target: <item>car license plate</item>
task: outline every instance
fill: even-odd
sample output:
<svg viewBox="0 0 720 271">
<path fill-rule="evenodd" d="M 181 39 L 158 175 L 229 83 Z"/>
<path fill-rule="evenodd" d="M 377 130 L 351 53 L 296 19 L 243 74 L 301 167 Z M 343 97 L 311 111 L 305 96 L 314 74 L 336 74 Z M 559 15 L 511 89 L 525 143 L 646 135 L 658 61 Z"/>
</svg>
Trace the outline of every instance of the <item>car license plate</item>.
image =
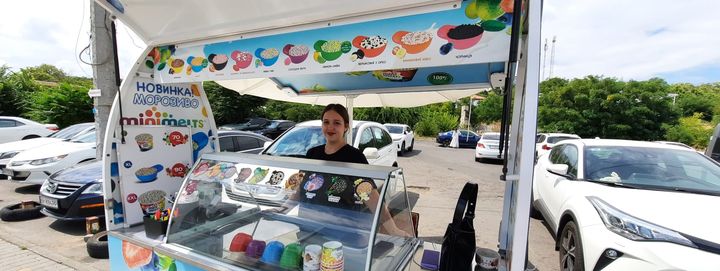
<svg viewBox="0 0 720 271">
<path fill-rule="evenodd" d="M 58 209 L 58 200 L 53 198 L 45 197 L 41 196 L 40 199 L 40 201 L 41 205 L 55 209 Z"/>
<path fill-rule="evenodd" d="M 498 149 L 499 145 L 489 145 L 489 149 Z"/>
</svg>

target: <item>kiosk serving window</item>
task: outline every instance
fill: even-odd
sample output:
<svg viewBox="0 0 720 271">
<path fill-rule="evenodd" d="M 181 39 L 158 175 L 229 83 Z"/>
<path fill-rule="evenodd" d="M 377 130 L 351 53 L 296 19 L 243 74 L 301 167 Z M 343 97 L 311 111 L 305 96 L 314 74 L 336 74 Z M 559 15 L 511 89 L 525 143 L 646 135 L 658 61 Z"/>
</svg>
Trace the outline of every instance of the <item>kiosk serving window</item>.
<svg viewBox="0 0 720 271">
<path fill-rule="evenodd" d="M 400 168 L 329 162 L 294 158 L 262 156 L 230 153 L 205 155 L 197 162 L 184 181 L 175 203 L 167 237 L 168 245 L 192 250 L 207 257 L 252 270 L 302 270 L 303 265 L 323 265 L 327 268 L 344 266 L 344 270 L 396 270 L 406 263 L 417 245 L 402 173 Z"/>
</svg>

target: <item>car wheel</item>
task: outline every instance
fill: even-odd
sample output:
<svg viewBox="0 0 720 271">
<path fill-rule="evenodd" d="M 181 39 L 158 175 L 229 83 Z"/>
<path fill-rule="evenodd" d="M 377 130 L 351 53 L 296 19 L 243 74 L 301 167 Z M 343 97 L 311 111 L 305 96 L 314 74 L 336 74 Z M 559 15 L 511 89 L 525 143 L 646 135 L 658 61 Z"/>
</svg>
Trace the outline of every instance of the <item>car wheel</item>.
<svg viewBox="0 0 720 271">
<path fill-rule="evenodd" d="M 450 145 L 450 141 L 444 141 L 440 144 L 444 147 L 448 147 Z"/>
<path fill-rule="evenodd" d="M 403 142 L 400 149 L 398 151 L 398 155 L 402 156 L 402 155 L 405 151 L 405 143 Z"/>
<path fill-rule="evenodd" d="M 539 220 L 543 218 L 543 217 L 539 210 L 536 209 L 533 203 L 534 202 L 534 198 L 531 194 L 530 214 L 529 214 L 531 218 L 537 219 Z"/>
<path fill-rule="evenodd" d="M 477 162 L 481 162 L 481 158 L 475 157 L 475 161 Z"/>
<path fill-rule="evenodd" d="M 582 243 L 579 231 L 574 221 L 570 221 L 565 224 L 561 232 L 559 251 L 559 259 L 561 270 L 576 271 L 583 271 L 584 269 Z"/>
<path fill-rule="evenodd" d="M 109 259 L 108 242 L 107 231 L 102 231 L 95 234 L 87 241 L 86 245 L 86 249 L 90 257 L 98 259 Z"/>
<path fill-rule="evenodd" d="M 42 207 L 38 202 L 33 202 L 33 208 L 20 209 L 21 204 L 20 203 L 7 206 L 1 209 L 0 210 L 0 219 L 4 221 L 21 221 L 38 218 L 45 216 L 40 212 Z"/>
<path fill-rule="evenodd" d="M 410 152 L 413 151 L 414 147 L 414 139 L 412 139 L 411 142 L 410 147 L 406 150 Z"/>
</svg>

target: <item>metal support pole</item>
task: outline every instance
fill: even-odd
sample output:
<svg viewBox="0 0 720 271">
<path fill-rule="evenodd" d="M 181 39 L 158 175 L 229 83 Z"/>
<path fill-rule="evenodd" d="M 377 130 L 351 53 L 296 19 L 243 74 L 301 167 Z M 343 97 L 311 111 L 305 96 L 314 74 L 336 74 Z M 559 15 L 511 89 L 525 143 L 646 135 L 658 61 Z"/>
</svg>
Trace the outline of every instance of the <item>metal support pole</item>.
<svg viewBox="0 0 720 271">
<path fill-rule="evenodd" d="M 96 134 L 97 139 L 96 144 L 96 158 L 102 159 L 104 139 L 111 107 L 119 86 L 119 78 L 117 68 L 117 56 L 116 52 L 114 27 L 109 13 L 94 1 L 90 0 L 90 7 L 92 42 L 91 48 L 92 52 L 93 83 L 95 88 L 100 90 L 100 96 L 94 99 Z"/>
</svg>

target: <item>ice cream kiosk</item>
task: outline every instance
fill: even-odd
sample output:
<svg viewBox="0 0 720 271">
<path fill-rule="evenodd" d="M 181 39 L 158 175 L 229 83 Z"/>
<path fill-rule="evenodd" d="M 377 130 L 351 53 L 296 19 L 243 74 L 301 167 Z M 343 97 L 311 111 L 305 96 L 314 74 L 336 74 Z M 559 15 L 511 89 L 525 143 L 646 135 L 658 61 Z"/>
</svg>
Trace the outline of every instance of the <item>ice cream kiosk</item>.
<svg viewBox="0 0 720 271">
<path fill-rule="evenodd" d="M 111 270 L 417 270 L 423 248 L 412 219 L 402 168 L 320 161 L 297 158 L 219 152 L 216 123 L 201 82 L 213 81 L 243 94 L 294 102 L 316 104 L 343 103 L 352 111 L 352 106 L 418 106 L 434 102 L 432 96 L 456 99 L 493 87 L 504 87 L 513 98 L 511 138 L 508 145 L 505 204 L 499 238 L 501 269 L 523 270 L 525 265 L 538 87 L 540 1 L 501 0 L 295 1 L 151 1 L 97 0 L 113 17 L 132 29 L 148 46 L 124 80 L 111 110 L 104 145 L 104 189 Z"/>
</svg>

